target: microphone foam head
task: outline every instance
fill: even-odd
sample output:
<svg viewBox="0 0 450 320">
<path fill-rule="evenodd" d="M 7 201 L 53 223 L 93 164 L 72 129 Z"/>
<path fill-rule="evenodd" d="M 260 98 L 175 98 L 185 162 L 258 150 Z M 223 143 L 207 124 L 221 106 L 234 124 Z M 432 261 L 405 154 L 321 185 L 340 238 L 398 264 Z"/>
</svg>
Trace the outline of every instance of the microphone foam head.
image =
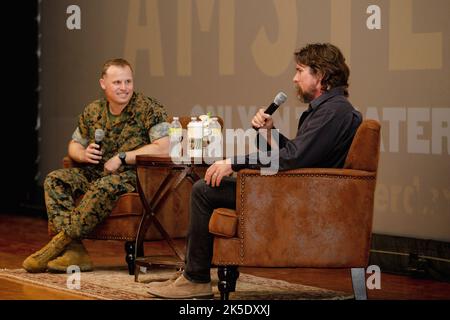
<svg viewBox="0 0 450 320">
<path fill-rule="evenodd" d="M 279 106 L 281 106 L 287 99 L 287 95 L 283 92 L 279 92 L 276 96 L 274 100 L 274 103 Z"/>
<path fill-rule="evenodd" d="M 100 129 L 96 129 L 95 132 L 95 141 L 101 142 L 103 139 L 105 135 L 104 130 Z"/>
</svg>

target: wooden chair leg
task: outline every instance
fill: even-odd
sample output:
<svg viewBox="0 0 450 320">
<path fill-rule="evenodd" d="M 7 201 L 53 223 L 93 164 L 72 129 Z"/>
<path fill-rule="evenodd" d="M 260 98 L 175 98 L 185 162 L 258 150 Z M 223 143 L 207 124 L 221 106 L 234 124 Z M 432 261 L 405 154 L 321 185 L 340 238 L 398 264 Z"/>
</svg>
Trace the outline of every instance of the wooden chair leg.
<svg viewBox="0 0 450 320">
<path fill-rule="evenodd" d="M 135 242 L 133 241 L 127 241 L 125 244 L 125 248 L 126 254 L 125 259 L 128 265 L 129 275 L 134 275 L 135 273 Z"/>
<path fill-rule="evenodd" d="M 355 299 L 356 300 L 367 300 L 366 282 L 365 275 L 365 269 L 363 268 L 351 268 L 351 275 L 353 288 Z"/>
<path fill-rule="evenodd" d="M 239 276 L 238 266 L 218 266 L 218 274 L 219 280 L 218 287 L 221 296 L 221 300 L 229 300 L 229 293 L 235 291 L 237 280 Z"/>
</svg>

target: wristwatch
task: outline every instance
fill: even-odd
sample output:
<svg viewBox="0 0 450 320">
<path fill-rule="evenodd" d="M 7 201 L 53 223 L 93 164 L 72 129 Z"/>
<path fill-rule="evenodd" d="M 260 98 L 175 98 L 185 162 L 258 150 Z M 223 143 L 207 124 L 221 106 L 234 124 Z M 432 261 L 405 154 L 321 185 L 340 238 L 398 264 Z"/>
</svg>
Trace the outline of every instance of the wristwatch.
<svg viewBox="0 0 450 320">
<path fill-rule="evenodd" d="M 120 152 L 118 155 L 118 156 L 121 161 L 122 165 L 127 165 L 126 160 L 126 153 L 124 152 Z"/>
</svg>

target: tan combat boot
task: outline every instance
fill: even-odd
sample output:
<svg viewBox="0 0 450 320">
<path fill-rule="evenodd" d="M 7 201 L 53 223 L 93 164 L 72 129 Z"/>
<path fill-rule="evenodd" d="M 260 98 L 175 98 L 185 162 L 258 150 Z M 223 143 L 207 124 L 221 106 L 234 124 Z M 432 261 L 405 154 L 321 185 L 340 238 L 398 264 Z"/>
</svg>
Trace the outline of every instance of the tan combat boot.
<svg viewBox="0 0 450 320">
<path fill-rule="evenodd" d="M 49 243 L 40 250 L 31 255 L 23 261 L 23 267 L 26 271 L 34 273 L 41 272 L 46 272 L 48 262 L 52 260 L 58 256 L 72 240 L 71 238 L 66 235 L 62 230 L 57 235 L 53 237 Z"/>
<path fill-rule="evenodd" d="M 68 267 L 72 265 L 75 265 L 79 267 L 81 271 L 93 271 L 93 265 L 87 251 L 84 246 L 80 240 L 74 240 L 67 246 L 63 254 L 52 261 L 48 262 L 47 267 L 49 272 L 66 272 Z"/>
</svg>

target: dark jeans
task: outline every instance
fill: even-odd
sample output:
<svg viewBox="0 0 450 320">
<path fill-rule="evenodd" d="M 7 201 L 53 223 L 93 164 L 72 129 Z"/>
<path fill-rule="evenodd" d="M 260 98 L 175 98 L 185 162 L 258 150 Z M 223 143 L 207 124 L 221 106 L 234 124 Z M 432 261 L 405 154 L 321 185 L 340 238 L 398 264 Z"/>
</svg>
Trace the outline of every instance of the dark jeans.
<svg viewBox="0 0 450 320">
<path fill-rule="evenodd" d="M 219 187 L 213 187 L 206 185 L 203 179 L 199 180 L 194 184 L 191 195 L 189 228 L 187 238 L 187 244 L 186 263 L 184 273 L 185 277 L 191 281 L 201 283 L 206 283 L 211 281 L 210 273 L 211 263 L 213 252 L 213 235 L 209 233 L 209 220 L 215 208 L 225 208 L 236 209 L 236 179 L 232 177 L 224 177 Z"/>
</svg>

